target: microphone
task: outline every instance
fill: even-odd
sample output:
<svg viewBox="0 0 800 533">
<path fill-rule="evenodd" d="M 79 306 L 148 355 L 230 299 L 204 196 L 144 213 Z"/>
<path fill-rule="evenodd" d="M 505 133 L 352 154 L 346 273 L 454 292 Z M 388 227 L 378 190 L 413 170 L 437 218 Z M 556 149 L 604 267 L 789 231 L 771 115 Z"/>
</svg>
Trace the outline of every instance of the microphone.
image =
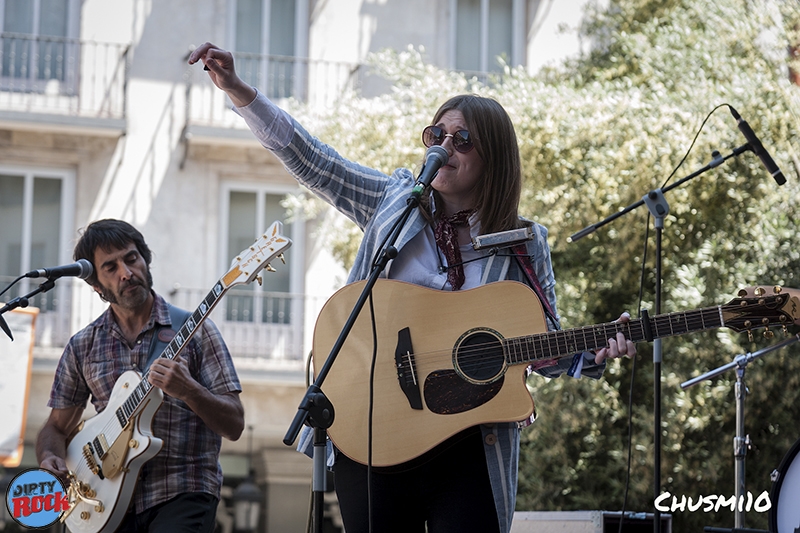
<svg viewBox="0 0 800 533">
<path fill-rule="evenodd" d="M 504 248 L 513 246 L 533 239 L 533 233 L 531 227 L 525 227 L 517 229 L 477 236 L 472 239 L 473 250 L 477 251 L 489 248 Z"/>
<path fill-rule="evenodd" d="M 55 279 L 66 276 L 75 276 L 81 279 L 87 279 L 93 272 L 93 268 L 91 263 L 86 259 L 83 258 L 72 264 L 30 271 L 23 277 L 32 278 L 37 278 L 44 277 L 50 279 Z"/>
<path fill-rule="evenodd" d="M 426 155 L 426 160 L 418 178 L 414 189 L 420 192 L 424 189 L 428 187 L 433 180 L 439 169 L 446 164 L 449 158 L 447 151 L 439 145 L 435 145 L 428 148 Z"/>
<path fill-rule="evenodd" d="M 762 163 L 767 170 L 773 177 L 779 186 L 783 185 L 786 181 L 784 176 L 772 158 L 766 150 L 754 132 L 746 121 L 742 119 L 738 113 L 733 107 L 729 106 L 731 113 L 738 123 L 738 127 L 743 134 L 753 152 L 761 159 Z"/>
</svg>

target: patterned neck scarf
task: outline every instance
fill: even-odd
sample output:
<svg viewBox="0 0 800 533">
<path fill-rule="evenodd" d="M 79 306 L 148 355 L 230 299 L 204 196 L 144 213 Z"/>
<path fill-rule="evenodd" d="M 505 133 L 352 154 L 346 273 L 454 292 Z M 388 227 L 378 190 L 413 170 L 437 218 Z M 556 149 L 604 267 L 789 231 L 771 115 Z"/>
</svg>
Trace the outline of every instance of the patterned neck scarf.
<svg viewBox="0 0 800 533">
<path fill-rule="evenodd" d="M 461 264 L 462 260 L 458 242 L 458 236 L 456 228 L 460 226 L 467 226 L 469 217 L 475 212 L 474 208 L 460 211 L 449 217 L 444 216 L 440 218 L 434 230 L 434 234 L 436 243 L 445 256 L 448 265 L 447 274 L 448 281 L 454 291 L 459 290 L 464 283 L 465 277 L 463 266 Z"/>
</svg>

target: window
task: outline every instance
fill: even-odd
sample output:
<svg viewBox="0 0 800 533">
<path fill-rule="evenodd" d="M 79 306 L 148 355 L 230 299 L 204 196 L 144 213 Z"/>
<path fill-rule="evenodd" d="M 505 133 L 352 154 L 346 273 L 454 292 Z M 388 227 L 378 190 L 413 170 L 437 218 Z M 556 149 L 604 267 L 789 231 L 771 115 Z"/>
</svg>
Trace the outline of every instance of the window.
<svg viewBox="0 0 800 533">
<path fill-rule="evenodd" d="M 524 0 L 451 0 L 451 7 L 454 14 L 451 20 L 452 38 L 451 64 L 458 70 L 474 72 L 500 72 L 501 68 L 496 59 L 500 57 L 513 66 L 521 64 L 523 60 L 525 16 Z"/>
<path fill-rule="evenodd" d="M 302 259 L 296 245 L 285 252 L 286 266 L 278 260 L 273 261 L 276 272 L 262 271 L 262 284 L 255 283 L 245 286 L 234 287 L 226 298 L 226 320 L 236 322 L 248 322 L 260 324 L 290 324 L 294 315 L 299 321 L 303 318 L 296 314 L 296 302 L 292 295 L 302 293 L 299 281 L 302 277 Z M 286 223 L 286 211 L 280 204 L 287 191 L 277 191 L 262 187 L 251 187 L 228 184 L 223 196 L 226 200 L 224 206 L 226 225 L 223 232 L 228 259 L 236 257 L 241 251 L 247 249 L 276 219 L 284 223 L 282 234 L 297 243 L 303 230 L 303 223 Z"/>
<path fill-rule="evenodd" d="M 9 282 L 21 274 L 30 270 L 55 266 L 69 261 L 70 253 L 64 246 L 69 241 L 69 232 L 72 209 L 72 175 L 66 172 L 40 171 L 0 167 L 0 275 Z M 56 298 L 51 294 L 41 293 L 29 304 L 45 311 L 55 309 Z M 24 279 L 3 296 L 9 299 L 29 292 L 36 281 Z"/>
<path fill-rule="evenodd" d="M 74 90 L 77 75 L 79 48 L 77 40 L 80 0 L 0 0 L 0 26 L 2 30 L 0 41 L 0 66 L 4 86 L 31 91 L 52 91 L 64 93 Z"/>
<path fill-rule="evenodd" d="M 294 95 L 296 76 L 296 56 L 304 56 L 303 50 L 297 50 L 297 20 L 301 20 L 307 9 L 307 0 L 232 0 L 235 4 L 232 33 L 232 42 L 236 57 L 238 74 L 248 83 L 258 88 L 271 98 L 284 98 Z"/>
</svg>

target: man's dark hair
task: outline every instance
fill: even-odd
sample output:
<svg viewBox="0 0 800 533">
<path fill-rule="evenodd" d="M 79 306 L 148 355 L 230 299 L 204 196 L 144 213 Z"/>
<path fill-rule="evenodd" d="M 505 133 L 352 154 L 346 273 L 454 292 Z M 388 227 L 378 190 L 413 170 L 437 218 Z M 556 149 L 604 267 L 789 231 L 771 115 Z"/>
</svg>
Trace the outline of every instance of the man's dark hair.
<svg viewBox="0 0 800 533">
<path fill-rule="evenodd" d="M 94 254 L 98 247 L 107 252 L 117 249 L 125 248 L 129 243 L 134 243 L 139 253 L 149 267 L 152 259 L 152 253 L 140 232 L 127 222 L 115 219 L 103 219 L 91 223 L 85 229 L 75 247 L 73 256 L 74 260 L 85 259 L 93 263 L 94 272 L 85 281 L 93 286 L 98 285 L 97 272 L 98 265 L 94 265 Z"/>
</svg>

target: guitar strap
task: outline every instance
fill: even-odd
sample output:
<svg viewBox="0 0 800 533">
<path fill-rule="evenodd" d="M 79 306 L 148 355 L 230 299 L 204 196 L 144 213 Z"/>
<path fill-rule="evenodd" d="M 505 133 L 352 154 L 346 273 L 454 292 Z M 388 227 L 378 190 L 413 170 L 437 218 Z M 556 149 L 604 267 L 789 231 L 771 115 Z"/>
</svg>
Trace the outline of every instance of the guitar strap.
<svg viewBox="0 0 800 533">
<path fill-rule="evenodd" d="M 552 309 L 548 300 L 544 294 L 531 262 L 529 253 L 524 243 L 512 247 L 512 251 L 529 284 L 534 291 L 541 302 L 545 313 L 548 318 L 552 323 L 556 331 L 561 329 L 558 321 L 556 318 L 554 310 Z"/>
<path fill-rule="evenodd" d="M 155 330 L 148 357 L 142 370 L 145 373 L 149 367 L 156 358 L 164 351 L 175 334 L 191 315 L 189 312 L 167 303 L 170 319 L 172 326 L 158 326 Z M 163 341 L 161 332 L 171 332 L 171 335 L 162 335 L 169 338 Z"/>
<path fill-rule="evenodd" d="M 542 289 L 534 270 L 525 244 L 520 244 L 511 248 L 529 283 L 538 297 L 542 304 L 546 315 L 554 325 L 555 330 L 561 330 L 560 326 L 548 301 L 545 297 Z M 580 377 L 583 364 L 583 353 L 578 353 L 573 356 L 572 363 L 567 371 L 568 375 L 574 377 Z M 521 422 L 523 426 L 533 422 L 536 415 L 535 411 L 531 419 Z M 529 367 L 529 374 L 533 368 L 533 364 Z"/>
</svg>

